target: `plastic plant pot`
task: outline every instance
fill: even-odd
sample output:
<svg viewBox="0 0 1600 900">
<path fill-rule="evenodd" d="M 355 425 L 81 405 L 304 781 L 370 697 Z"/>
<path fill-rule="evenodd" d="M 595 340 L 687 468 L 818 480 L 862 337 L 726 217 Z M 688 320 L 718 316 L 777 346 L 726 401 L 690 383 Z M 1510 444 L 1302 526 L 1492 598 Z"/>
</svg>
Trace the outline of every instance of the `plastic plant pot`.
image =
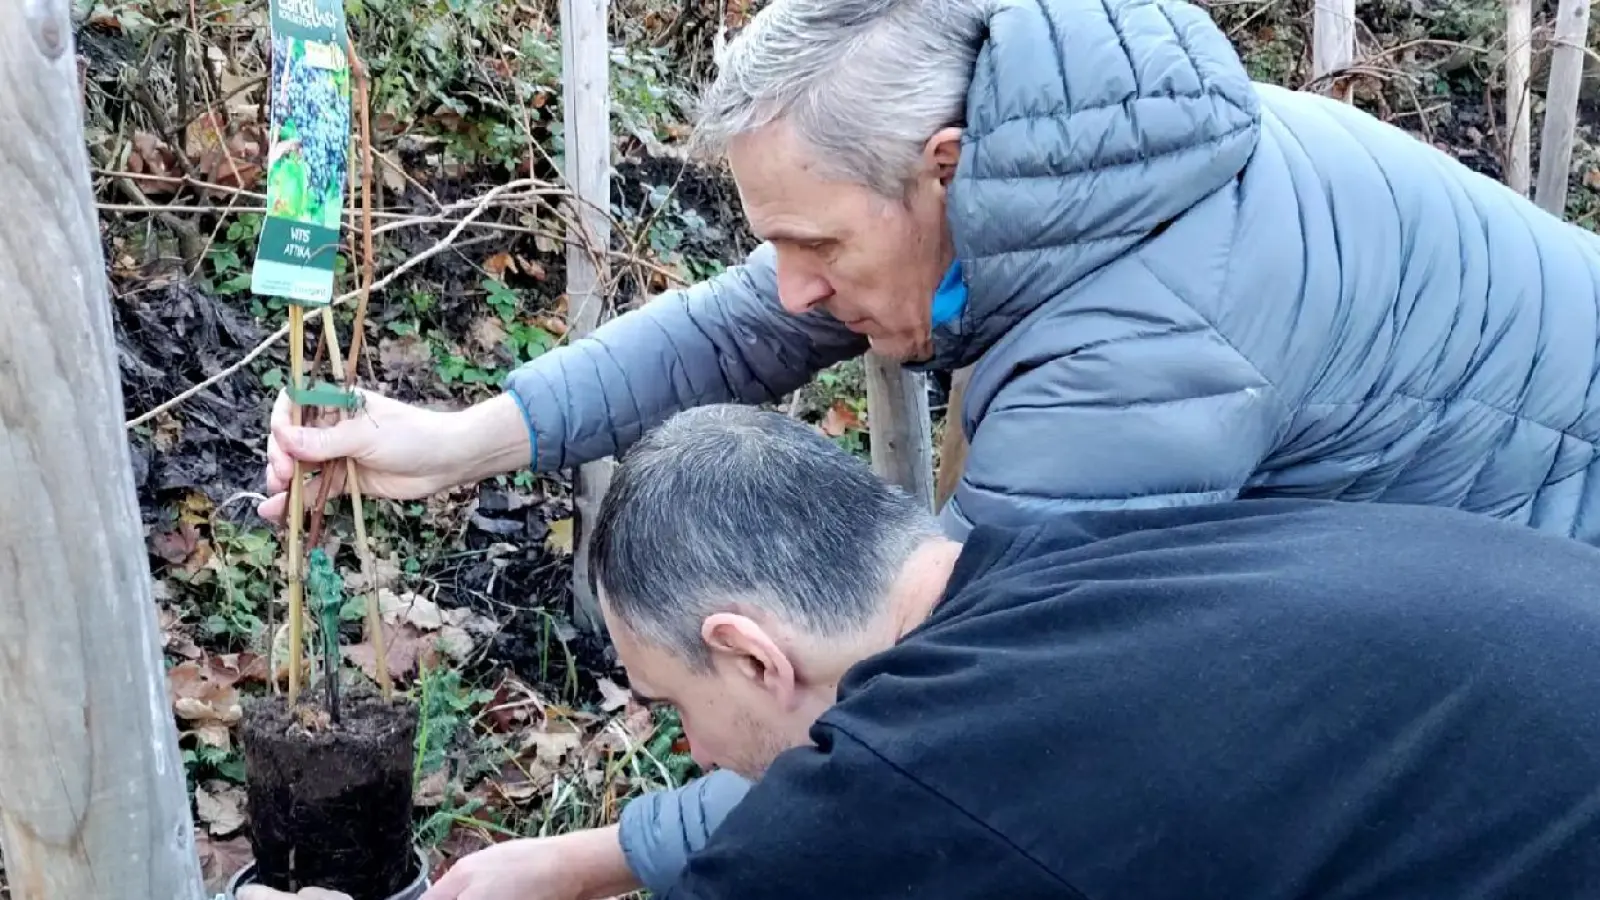
<svg viewBox="0 0 1600 900">
<path fill-rule="evenodd" d="M 387 900 L 417 900 L 431 887 L 427 855 L 418 847 L 414 852 L 416 863 L 416 878 L 398 892 L 385 899 Z M 237 900 L 237 892 L 239 888 L 254 883 L 256 864 L 252 861 L 237 872 L 228 882 L 225 894 L 219 896 L 216 900 Z"/>
</svg>

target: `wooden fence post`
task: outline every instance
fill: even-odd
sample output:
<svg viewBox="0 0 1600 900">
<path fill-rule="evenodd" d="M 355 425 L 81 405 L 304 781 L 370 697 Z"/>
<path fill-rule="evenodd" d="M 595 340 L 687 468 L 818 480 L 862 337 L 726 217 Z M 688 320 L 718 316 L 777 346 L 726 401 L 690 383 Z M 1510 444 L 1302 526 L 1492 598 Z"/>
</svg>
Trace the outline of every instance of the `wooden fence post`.
<svg viewBox="0 0 1600 900">
<path fill-rule="evenodd" d="M 576 198 L 569 208 L 578 229 L 569 228 L 567 248 L 567 309 L 570 337 L 576 339 L 591 333 L 599 323 L 609 284 L 607 254 L 610 237 L 610 185 L 611 153 L 607 0 L 561 0 L 560 18 L 563 59 L 563 97 L 565 177 Z M 594 589 L 587 578 L 591 525 L 609 484 L 615 460 L 608 458 L 581 465 L 574 478 L 574 565 L 572 579 L 575 624 L 590 634 L 604 630 Z"/>
<path fill-rule="evenodd" d="M 9 211 L 0 224 L 0 761 L 0 833 L 13 900 L 59 900 L 119 897 L 195 900 L 204 896 L 185 782 L 162 664 L 157 613 L 132 476 L 102 251 L 82 127 L 72 23 L 67 0 L 19 0 L 0 4 L 0 177 Z"/>
<path fill-rule="evenodd" d="M 1505 0 L 1507 42 L 1505 108 L 1508 137 L 1505 172 L 1507 185 L 1524 196 L 1528 195 L 1531 184 L 1531 99 L 1530 84 L 1532 16 L 1531 0 Z"/>
<path fill-rule="evenodd" d="M 1552 214 L 1564 218 L 1577 120 L 1577 111 L 1585 61 L 1590 0 L 1559 0 L 1553 37 L 1554 41 L 1543 122 L 1535 198 L 1536 204 Z"/>
<path fill-rule="evenodd" d="M 961 410 L 967 385 L 971 377 L 973 366 L 969 366 L 953 371 L 945 418 L 945 424 L 939 445 L 939 455 L 934 502 L 935 511 L 941 509 L 953 495 L 958 485 L 965 466 L 969 445 L 961 425 Z"/>
<path fill-rule="evenodd" d="M 882 478 L 899 485 L 932 510 L 934 502 L 931 425 L 925 376 L 910 371 L 869 351 L 863 361 L 867 391 L 867 411 L 873 468 Z"/>
<path fill-rule="evenodd" d="M 1354 62 L 1355 0 L 1315 0 L 1313 19 L 1313 77 L 1321 80 L 1349 67 Z M 1351 102 L 1351 87 L 1347 78 L 1334 76 L 1324 89 L 1329 95 L 1346 102 Z"/>
</svg>

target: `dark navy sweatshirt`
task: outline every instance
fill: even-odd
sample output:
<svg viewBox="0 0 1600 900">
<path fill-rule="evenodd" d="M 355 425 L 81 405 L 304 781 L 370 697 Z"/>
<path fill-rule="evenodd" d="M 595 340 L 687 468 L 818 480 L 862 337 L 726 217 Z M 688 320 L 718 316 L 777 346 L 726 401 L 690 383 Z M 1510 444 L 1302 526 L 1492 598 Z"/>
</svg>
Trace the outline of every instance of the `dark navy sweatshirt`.
<svg viewBox="0 0 1600 900">
<path fill-rule="evenodd" d="M 1084 513 L 1020 531 L 973 531 L 933 615 L 896 645 L 854 666 L 805 746 L 784 753 L 693 858 L 669 898 L 709 900 L 924 898 L 1155 900 L 1591 900 L 1600 897 L 1600 550 L 1481 516 L 1435 508 L 1254 499 L 1200 507 Z"/>
</svg>

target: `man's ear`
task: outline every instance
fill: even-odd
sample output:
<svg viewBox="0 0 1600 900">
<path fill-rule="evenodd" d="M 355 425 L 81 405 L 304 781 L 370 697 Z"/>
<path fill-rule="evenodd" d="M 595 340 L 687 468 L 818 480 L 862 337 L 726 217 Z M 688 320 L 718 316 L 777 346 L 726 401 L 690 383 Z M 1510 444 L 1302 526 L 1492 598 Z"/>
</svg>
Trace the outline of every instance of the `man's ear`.
<svg viewBox="0 0 1600 900">
<path fill-rule="evenodd" d="M 719 612 L 706 617 L 702 624 L 702 639 L 711 651 L 714 664 L 721 670 L 730 671 L 762 691 L 771 694 L 781 707 L 789 710 L 797 700 L 797 675 L 791 660 L 766 629 L 750 617 L 735 613 Z"/>
<path fill-rule="evenodd" d="M 925 144 L 923 152 L 923 163 L 926 170 L 935 174 L 941 184 L 947 188 L 954 178 L 961 151 L 961 139 L 964 131 L 961 127 L 951 126 L 939 130 L 932 135 Z"/>
</svg>

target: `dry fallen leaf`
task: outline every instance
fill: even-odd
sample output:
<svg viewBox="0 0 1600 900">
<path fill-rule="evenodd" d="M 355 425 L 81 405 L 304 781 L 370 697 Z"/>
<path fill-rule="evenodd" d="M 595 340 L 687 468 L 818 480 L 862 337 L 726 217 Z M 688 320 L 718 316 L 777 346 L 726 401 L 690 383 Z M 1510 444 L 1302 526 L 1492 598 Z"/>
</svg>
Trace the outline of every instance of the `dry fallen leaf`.
<svg viewBox="0 0 1600 900">
<path fill-rule="evenodd" d="M 156 418 L 156 424 L 152 434 L 152 444 L 159 453 L 166 454 L 172 452 L 181 439 L 183 431 L 182 424 L 177 418 L 168 414 L 164 414 Z"/>
<path fill-rule="evenodd" d="M 406 622 L 401 622 L 398 626 L 385 628 L 386 656 L 389 674 L 397 681 L 410 679 L 417 671 L 420 664 L 431 668 L 438 664 L 438 654 L 435 649 L 435 636 L 425 632 Z M 371 678 L 377 679 L 376 652 L 370 643 L 364 642 L 360 644 L 343 647 L 343 655 L 348 661 L 356 665 Z"/>
<path fill-rule="evenodd" d="M 545 540 L 545 546 L 550 551 L 564 556 L 572 554 L 574 537 L 573 530 L 573 520 L 569 517 L 550 522 Z"/>
<path fill-rule="evenodd" d="M 493 278 L 499 280 L 503 280 L 504 273 L 509 269 L 515 271 L 515 262 L 513 256 L 508 252 L 500 252 L 488 258 L 483 265 L 485 272 Z"/>
<path fill-rule="evenodd" d="M 548 722 L 545 728 L 533 731 L 527 734 L 522 749 L 522 755 L 533 750 L 535 761 L 544 766 L 552 768 L 559 766 L 567 754 L 581 746 L 582 735 L 576 727 L 569 722 Z"/>
<path fill-rule="evenodd" d="M 456 861 L 462 858 L 492 845 L 495 841 L 483 830 L 466 826 L 456 825 L 437 847 L 444 861 L 433 869 L 432 875 L 435 885 Z"/>
<path fill-rule="evenodd" d="M 195 836 L 196 847 L 207 894 L 221 893 L 230 878 L 253 859 L 253 852 L 248 839 L 242 836 L 225 841 L 214 840 L 204 829 L 197 828 Z"/>
<path fill-rule="evenodd" d="M 444 653 L 457 663 L 464 663 L 471 655 L 476 645 L 475 641 L 465 629 L 455 625 L 447 625 L 440 630 L 436 636 L 437 643 Z"/>
<path fill-rule="evenodd" d="M 858 416 L 845 402 L 841 400 L 833 404 L 826 413 L 820 425 L 823 432 L 831 437 L 841 436 L 851 429 L 862 429 L 862 424 Z"/>
<path fill-rule="evenodd" d="M 506 329 L 498 317 L 491 316 L 479 318 L 470 325 L 469 335 L 470 341 L 480 352 L 491 353 L 497 349 L 505 342 L 507 335 Z"/>
<path fill-rule="evenodd" d="M 537 261 L 528 259 L 519 255 L 516 257 L 517 267 L 522 273 L 535 280 L 542 281 L 546 278 L 546 272 L 543 266 Z"/>
<path fill-rule="evenodd" d="M 195 792 L 196 813 L 201 822 L 205 823 L 210 833 L 215 836 L 224 837 L 238 830 L 244 825 L 246 796 L 242 787 L 217 780 L 212 780 L 197 786 Z"/>
<path fill-rule="evenodd" d="M 597 680 L 597 685 L 603 699 L 601 707 L 603 711 L 610 712 L 623 708 L 631 701 L 632 695 L 630 691 L 621 687 L 609 678 L 602 677 Z"/>
<path fill-rule="evenodd" d="M 204 567 L 211 557 L 210 544 L 201 537 L 195 524 L 180 521 L 175 528 L 152 535 L 148 542 L 150 551 L 170 565 L 179 567 L 191 574 Z"/>
<path fill-rule="evenodd" d="M 378 351 L 379 363 L 385 375 L 395 379 L 428 370 L 432 367 L 432 355 L 427 343 L 415 334 L 408 334 L 395 337 L 384 338 L 379 342 Z"/>
<path fill-rule="evenodd" d="M 396 557 L 392 556 L 372 559 L 373 571 L 371 580 L 376 582 L 377 588 L 393 588 L 400 578 L 400 565 Z M 346 589 L 352 594 L 362 594 L 369 590 L 369 577 L 366 571 L 355 571 L 345 574 Z"/>
<path fill-rule="evenodd" d="M 176 715 L 205 743 L 224 749 L 230 746 L 229 727 L 242 719 L 242 707 L 235 685 L 241 673 L 214 663 L 208 658 L 200 661 L 188 661 L 173 667 L 167 671 L 168 689 Z"/>
<path fill-rule="evenodd" d="M 413 801 L 416 806 L 426 808 L 432 808 L 442 805 L 446 797 L 446 792 L 448 785 L 448 772 L 442 767 L 423 778 L 418 784 Z"/>
<path fill-rule="evenodd" d="M 202 655 L 201 650 L 183 625 L 176 612 L 162 605 L 158 610 L 158 618 L 163 648 L 165 652 L 191 660 L 199 659 Z M 166 582 L 156 582 L 157 586 L 165 587 Z"/>
<path fill-rule="evenodd" d="M 409 592 L 398 594 L 385 588 L 378 591 L 380 614 L 384 622 L 391 625 L 404 622 L 426 631 L 438 630 L 445 622 L 443 613 L 433 601 L 418 594 Z"/>
</svg>

